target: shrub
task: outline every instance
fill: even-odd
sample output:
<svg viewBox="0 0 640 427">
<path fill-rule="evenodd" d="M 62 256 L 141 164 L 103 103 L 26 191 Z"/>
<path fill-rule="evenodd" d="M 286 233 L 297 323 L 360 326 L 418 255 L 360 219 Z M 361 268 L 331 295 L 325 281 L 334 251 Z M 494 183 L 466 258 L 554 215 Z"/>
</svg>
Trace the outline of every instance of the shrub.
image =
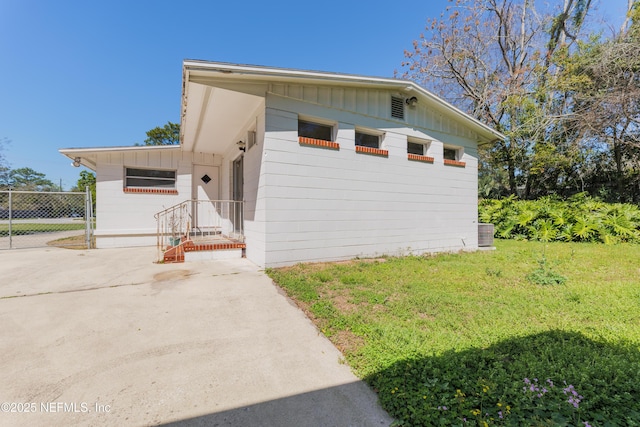
<svg viewBox="0 0 640 427">
<path fill-rule="evenodd" d="M 482 199 L 479 204 L 479 222 L 494 223 L 495 236 L 499 238 L 544 241 L 591 242 L 598 242 L 609 244 L 624 242 L 640 243 L 640 210 L 637 206 L 629 204 L 607 204 L 582 193 L 565 200 L 550 195 L 534 201 L 516 199 L 514 196 L 498 200 L 494 199 Z"/>
</svg>

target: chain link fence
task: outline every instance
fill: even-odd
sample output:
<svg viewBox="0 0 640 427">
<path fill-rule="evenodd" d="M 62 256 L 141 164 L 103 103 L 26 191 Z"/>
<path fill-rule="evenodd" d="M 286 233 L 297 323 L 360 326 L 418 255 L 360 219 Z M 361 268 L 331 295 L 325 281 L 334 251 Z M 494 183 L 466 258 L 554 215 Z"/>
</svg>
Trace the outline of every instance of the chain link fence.
<svg viewBox="0 0 640 427">
<path fill-rule="evenodd" d="M 0 191 L 0 250 L 52 246 L 75 248 L 92 248 L 94 223 L 93 212 L 93 203 L 89 189 L 85 192 L 61 192 L 9 191 Z"/>
</svg>

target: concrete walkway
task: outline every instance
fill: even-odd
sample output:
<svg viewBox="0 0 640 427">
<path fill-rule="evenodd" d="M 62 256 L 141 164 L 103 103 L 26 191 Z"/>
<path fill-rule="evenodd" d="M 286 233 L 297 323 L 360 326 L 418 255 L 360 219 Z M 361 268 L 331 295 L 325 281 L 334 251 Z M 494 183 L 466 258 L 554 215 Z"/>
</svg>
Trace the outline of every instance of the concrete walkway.
<svg viewBox="0 0 640 427">
<path fill-rule="evenodd" d="M 174 425 L 258 426 L 387 426 L 393 421 L 378 407 L 375 394 L 352 374 L 333 345 L 319 333 L 302 312 L 292 305 L 257 267 L 243 259 L 223 261 L 165 265 L 154 264 L 154 248 L 81 251 L 49 248 L 0 252 L 0 415 L 0 425 L 23 426 L 78 425 L 107 426 Z"/>
</svg>

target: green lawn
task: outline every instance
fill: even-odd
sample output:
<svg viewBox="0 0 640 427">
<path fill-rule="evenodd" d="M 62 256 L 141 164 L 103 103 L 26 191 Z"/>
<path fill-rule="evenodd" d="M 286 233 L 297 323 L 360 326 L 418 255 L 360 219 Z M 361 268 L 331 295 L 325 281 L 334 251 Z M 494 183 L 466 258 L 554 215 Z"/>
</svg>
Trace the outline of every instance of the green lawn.
<svg viewBox="0 0 640 427">
<path fill-rule="evenodd" d="M 85 228 L 85 224 L 84 221 L 78 221 L 71 223 L 13 223 L 11 229 L 13 235 L 29 235 L 43 233 L 56 232 L 74 230 L 81 230 Z M 9 227 L 8 223 L 2 223 L 0 226 L 0 237 L 9 235 Z"/>
<path fill-rule="evenodd" d="M 497 251 L 355 261 L 347 263 L 304 265 L 267 271 L 270 276 L 307 312 L 321 330 L 342 350 L 350 366 L 378 392 L 381 404 L 403 425 L 557 425 L 626 426 L 640 425 L 640 246 L 628 244 L 616 245 L 496 241 Z M 563 285 L 534 284 L 526 278 L 539 267 L 544 254 L 547 268 L 567 279 Z"/>
</svg>

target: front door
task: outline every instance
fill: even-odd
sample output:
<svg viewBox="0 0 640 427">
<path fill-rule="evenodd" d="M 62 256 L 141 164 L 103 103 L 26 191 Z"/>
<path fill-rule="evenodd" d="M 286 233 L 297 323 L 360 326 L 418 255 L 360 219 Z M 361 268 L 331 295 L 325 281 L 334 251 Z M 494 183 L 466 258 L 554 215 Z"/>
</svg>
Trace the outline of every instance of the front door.
<svg viewBox="0 0 640 427">
<path fill-rule="evenodd" d="M 193 168 L 192 182 L 193 186 L 192 191 L 192 197 L 194 200 L 192 224 L 192 229 L 197 232 L 211 229 L 216 226 L 219 221 L 216 214 L 216 204 L 208 201 L 217 201 L 219 198 L 219 168 L 216 166 L 200 165 L 194 165 Z"/>
</svg>

